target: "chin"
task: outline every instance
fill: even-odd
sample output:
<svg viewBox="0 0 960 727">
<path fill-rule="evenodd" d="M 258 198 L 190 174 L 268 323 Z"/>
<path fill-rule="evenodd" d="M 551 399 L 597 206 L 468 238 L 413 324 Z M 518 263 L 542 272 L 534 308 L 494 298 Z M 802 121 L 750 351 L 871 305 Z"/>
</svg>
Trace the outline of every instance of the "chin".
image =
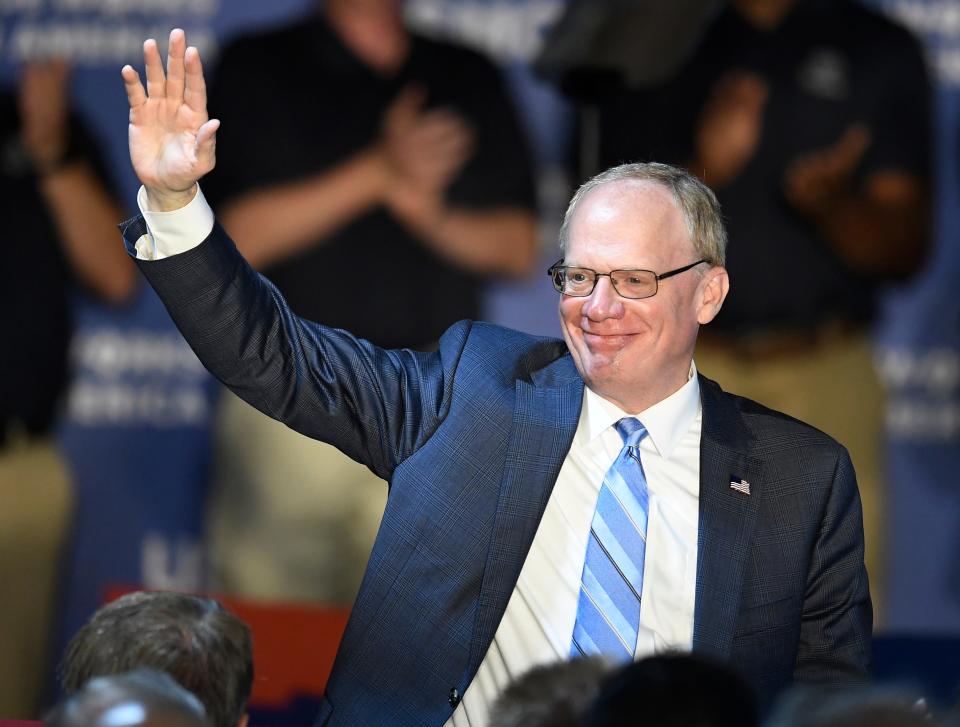
<svg viewBox="0 0 960 727">
<path fill-rule="evenodd" d="M 618 387 L 618 380 L 620 371 L 614 362 L 599 362 L 593 361 L 584 370 L 580 370 L 586 384 L 593 390 L 598 393 L 604 392 Z"/>
</svg>

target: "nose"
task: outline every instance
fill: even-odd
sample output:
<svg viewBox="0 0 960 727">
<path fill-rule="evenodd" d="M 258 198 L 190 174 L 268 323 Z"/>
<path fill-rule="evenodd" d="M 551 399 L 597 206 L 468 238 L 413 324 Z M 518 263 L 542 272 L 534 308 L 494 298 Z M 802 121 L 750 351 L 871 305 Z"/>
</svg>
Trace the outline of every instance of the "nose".
<svg viewBox="0 0 960 727">
<path fill-rule="evenodd" d="M 615 290 L 609 277 L 598 277 L 594 290 L 587 298 L 582 308 L 583 315 L 594 321 L 601 321 L 606 319 L 622 317 L 624 311 L 623 300 Z"/>
</svg>

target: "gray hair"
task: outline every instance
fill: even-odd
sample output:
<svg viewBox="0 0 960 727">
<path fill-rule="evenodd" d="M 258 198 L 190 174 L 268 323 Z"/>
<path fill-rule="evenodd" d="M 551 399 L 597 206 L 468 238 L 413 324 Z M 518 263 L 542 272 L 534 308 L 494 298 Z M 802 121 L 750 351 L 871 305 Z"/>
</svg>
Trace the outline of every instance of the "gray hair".
<svg viewBox="0 0 960 727">
<path fill-rule="evenodd" d="M 218 727 L 235 727 L 245 711 L 253 680 L 252 640 L 249 627 L 215 600 L 177 592 L 135 592 L 124 596 L 100 608 L 76 634 L 68 645 L 61 669 L 63 689 L 68 694 L 75 692 L 92 678 L 129 671 L 141 667 L 151 668 L 168 674 L 201 700 L 211 723 Z"/>
<path fill-rule="evenodd" d="M 559 236 L 561 250 L 566 254 L 570 223 L 582 199 L 593 190 L 604 184 L 620 181 L 648 181 L 662 186 L 671 192 L 685 222 L 696 253 L 712 265 L 722 267 L 725 263 L 727 237 L 719 204 L 713 192 L 704 183 L 684 169 L 657 162 L 629 163 L 613 167 L 596 175 L 582 184 L 573 196 L 565 213 Z"/>
</svg>

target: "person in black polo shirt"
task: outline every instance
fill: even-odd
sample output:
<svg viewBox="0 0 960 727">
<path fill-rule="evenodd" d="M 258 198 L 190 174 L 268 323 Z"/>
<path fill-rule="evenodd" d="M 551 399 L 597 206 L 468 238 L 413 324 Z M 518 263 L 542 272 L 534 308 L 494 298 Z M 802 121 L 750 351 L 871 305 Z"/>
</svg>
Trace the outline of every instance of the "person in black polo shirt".
<svg viewBox="0 0 960 727">
<path fill-rule="evenodd" d="M 109 190 L 109 184 L 94 141 L 68 107 L 68 68 L 61 62 L 33 62 L 22 67 L 17 88 L 0 90 L 0 199 L 3 227 L 0 273 L 0 325 L 4 338 L 0 348 L 0 539 L 0 580 L 4 590 L 0 605 L 0 639 L 6 659 L 0 660 L 0 717 L 36 718 L 47 673 L 47 645 L 56 615 L 56 597 L 61 553 L 68 525 L 72 496 L 67 467 L 50 437 L 68 378 L 68 349 L 72 327 L 68 296 L 77 282 L 105 303 L 123 304 L 135 291 L 137 276 L 129 258 L 115 246 L 116 225 L 124 216 Z"/>
<path fill-rule="evenodd" d="M 202 186 L 244 256 L 275 283 L 299 315 L 345 328 L 384 347 L 429 347 L 453 321 L 480 316 L 479 301 L 484 275 L 525 273 L 535 259 L 535 222 L 532 173 L 522 133 L 496 67 L 476 53 L 409 33 L 402 23 L 401 4 L 395 0 L 328 0 L 314 17 L 296 25 L 239 40 L 226 48 L 210 88 L 210 108 L 224 123 L 217 137 L 222 161 Z M 373 475 L 331 448 L 288 431 L 228 395 L 224 401 L 212 520 L 213 571 L 218 587 L 250 596 L 319 599 L 347 603 L 353 599 L 383 506 L 383 488 L 367 485 Z"/>
<path fill-rule="evenodd" d="M 695 55 L 675 78 L 655 89 L 619 92 L 601 105 L 600 166 L 626 158 L 654 158 L 686 165 L 715 190 L 727 217 L 730 244 L 728 262 L 733 291 L 697 350 L 697 366 L 731 390 L 808 421 L 845 443 L 854 461 L 864 503 L 868 562 L 876 605 L 882 577 L 881 479 L 882 390 L 873 369 L 867 334 L 875 316 L 878 283 L 907 278 L 922 265 L 928 242 L 929 110 L 928 80 L 918 43 L 903 28 L 850 0 L 732 0 L 713 21 Z"/>
</svg>

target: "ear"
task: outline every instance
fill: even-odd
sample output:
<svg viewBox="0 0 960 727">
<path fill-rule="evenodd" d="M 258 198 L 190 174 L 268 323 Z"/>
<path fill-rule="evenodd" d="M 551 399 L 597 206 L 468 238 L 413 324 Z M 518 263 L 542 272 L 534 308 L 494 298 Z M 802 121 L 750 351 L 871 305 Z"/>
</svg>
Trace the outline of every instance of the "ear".
<svg viewBox="0 0 960 727">
<path fill-rule="evenodd" d="M 238 727 L 247 727 L 249 719 L 249 713 L 244 713 L 238 721 Z"/>
<path fill-rule="evenodd" d="M 729 278 L 726 269 L 720 266 L 715 266 L 706 273 L 699 283 L 697 292 L 698 296 L 697 321 L 701 326 L 711 322 L 720 310 L 729 290 Z"/>
</svg>

